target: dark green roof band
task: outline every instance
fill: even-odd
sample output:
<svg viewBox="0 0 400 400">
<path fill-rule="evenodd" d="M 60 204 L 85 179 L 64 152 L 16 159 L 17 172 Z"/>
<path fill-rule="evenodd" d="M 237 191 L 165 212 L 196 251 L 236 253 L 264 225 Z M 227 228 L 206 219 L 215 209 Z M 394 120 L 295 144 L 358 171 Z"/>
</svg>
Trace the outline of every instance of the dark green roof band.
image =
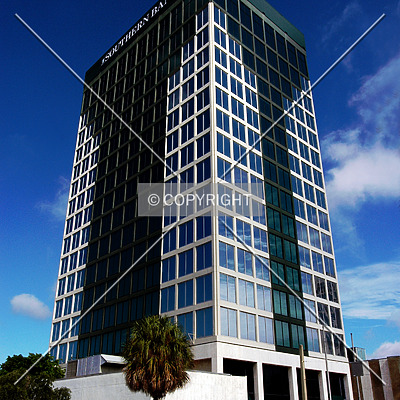
<svg viewBox="0 0 400 400">
<path fill-rule="evenodd" d="M 280 14 L 280 13 L 264 0 L 249 0 L 247 1 L 260 11 L 270 20 L 298 44 L 305 49 L 305 41 L 303 33 L 299 31 L 299 30 Z"/>
</svg>

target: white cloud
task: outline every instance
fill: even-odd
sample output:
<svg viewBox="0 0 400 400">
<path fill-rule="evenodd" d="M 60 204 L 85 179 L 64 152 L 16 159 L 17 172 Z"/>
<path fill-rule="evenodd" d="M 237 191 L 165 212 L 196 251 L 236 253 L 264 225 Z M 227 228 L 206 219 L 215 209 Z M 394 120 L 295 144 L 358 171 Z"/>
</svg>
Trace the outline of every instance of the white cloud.
<svg viewBox="0 0 400 400">
<path fill-rule="evenodd" d="M 373 319 L 388 320 L 392 318 L 394 322 L 396 317 L 400 316 L 400 276 L 399 272 L 400 266 L 400 261 L 383 263 L 365 266 L 361 266 L 339 272 L 340 291 L 343 315 L 349 318 Z"/>
<path fill-rule="evenodd" d="M 361 8 L 357 1 L 352 1 L 344 7 L 340 15 L 336 16 L 325 24 L 324 33 L 322 37 L 322 42 L 326 42 L 335 36 L 336 37 L 339 32 L 341 32 L 344 26 L 348 26 L 349 21 L 356 15 L 359 15 L 361 12 Z"/>
<path fill-rule="evenodd" d="M 44 201 L 40 202 L 37 206 L 41 211 L 50 214 L 54 218 L 59 221 L 63 221 L 65 218 L 69 192 L 70 182 L 65 177 L 60 177 L 59 180 L 60 187 L 55 196 L 53 201 Z"/>
<path fill-rule="evenodd" d="M 349 105 L 355 107 L 362 120 L 364 125 L 372 128 L 364 131 L 367 138 L 378 140 L 389 140 L 389 144 L 393 144 L 392 142 L 394 138 L 399 139 L 397 134 L 400 123 L 398 112 L 400 105 L 400 80 L 398 79 L 400 72 L 400 53 L 377 71 L 375 75 L 366 78 L 358 91 L 353 95 L 349 101 Z"/>
<path fill-rule="evenodd" d="M 384 199 L 392 200 L 400 197 L 400 138 L 398 134 L 400 126 L 400 81 L 398 77 L 400 73 L 400 53 L 371 76 L 365 78 L 360 88 L 349 100 L 349 106 L 354 107 L 359 115 L 359 119 L 356 124 L 346 129 L 336 131 L 326 136 L 322 142 L 323 154 L 326 159 L 332 166 L 326 172 L 326 185 L 331 209 L 342 207 L 355 209 L 367 201 L 380 201 Z"/>
<path fill-rule="evenodd" d="M 33 295 L 31 294 L 20 294 L 12 298 L 10 302 L 12 307 L 12 311 L 17 314 L 28 316 L 35 319 L 45 319 L 52 315 L 47 305 L 42 302 Z"/>
<path fill-rule="evenodd" d="M 396 326 L 400 329 L 400 309 L 396 309 L 398 310 L 393 311 L 389 318 L 389 323 Z"/>
<path fill-rule="evenodd" d="M 376 350 L 374 352 L 369 358 L 373 359 L 384 358 L 388 357 L 389 356 L 396 356 L 400 355 L 400 342 L 396 341 L 394 342 L 385 342 Z"/>
<path fill-rule="evenodd" d="M 343 206 L 348 207 L 355 207 L 365 202 L 370 200 L 395 199 L 400 197 L 400 152 L 396 149 L 386 148 L 380 142 L 376 143 L 371 146 L 363 146 L 357 143 L 358 135 L 355 141 L 349 139 L 332 143 L 328 151 L 328 156 L 337 161 L 337 165 L 327 172 L 327 190 L 329 198 L 329 204 L 331 208 Z"/>
</svg>

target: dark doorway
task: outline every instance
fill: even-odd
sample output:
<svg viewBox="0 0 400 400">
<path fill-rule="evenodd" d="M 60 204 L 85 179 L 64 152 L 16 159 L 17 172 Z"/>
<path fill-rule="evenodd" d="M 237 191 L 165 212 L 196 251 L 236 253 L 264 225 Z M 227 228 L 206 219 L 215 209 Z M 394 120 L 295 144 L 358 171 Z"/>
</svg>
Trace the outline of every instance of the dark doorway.
<svg viewBox="0 0 400 400">
<path fill-rule="evenodd" d="M 318 380 L 319 373 L 318 371 L 310 370 L 306 370 L 306 380 L 307 394 L 308 400 L 320 400 L 319 378 Z M 301 373 L 300 369 L 297 369 L 297 378 L 298 384 L 299 400 L 303 400 L 302 396 L 301 383 Z"/>
<path fill-rule="evenodd" d="M 265 400 L 290 400 L 290 394 L 288 372 L 288 368 L 279 366 L 271 365 L 265 365 L 264 363 L 263 368 L 264 397 Z"/>
<path fill-rule="evenodd" d="M 223 372 L 235 376 L 247 376 L 247 382 L 248 400 L 255 400 L 254 387 L 254 380 L 253 369 L 254 363 L 244 361 L 229 359 L 224 358 L 223 363 Z"/>
<path fill-rule="evenodd" d="M 343 374 L 333 373 L 329 373 L 330 383 L 331 392 L 331 396 L 332 400 L 343 400 L 346 398 L 345 395 L 344 376 Z"/>
</svg>

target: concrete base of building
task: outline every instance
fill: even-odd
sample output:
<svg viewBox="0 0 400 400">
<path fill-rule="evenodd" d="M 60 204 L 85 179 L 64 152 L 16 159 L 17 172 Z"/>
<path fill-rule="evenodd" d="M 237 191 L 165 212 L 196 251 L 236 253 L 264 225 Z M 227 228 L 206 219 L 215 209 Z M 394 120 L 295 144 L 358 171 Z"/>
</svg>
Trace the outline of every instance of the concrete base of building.
<svg viewBox="0 0 400 400">
<path fill-rule="evenodd" d="M 246 377 L 195 371 L 189 371 L 190 381 L 185 387 L 167 395 L 165 400 L 247 400 L 247 381 Z M 68 387 L 71 391 L 71 400 L 107 400 L 111 399 L 126 400 L 147 400 L 151 399 L 142 392 L 131 392 L 125 384 L 125 378 L 122 372 L 115 373 L 92 375 L 59 380 L 54 383 L 54 387 Z"/>
<path fill-rule="evenodd" d="M 248 398 L 256 400 L 272 399 L 293 400 L 301 400 L 300 361 L 299 355 L 284 353 L 266 349 L 261 349 L 249 346 L 238 346 L 230 343 L 212 342 L 198 345 L 193 348 L 196 361 L 195 369 L 205 369 L 214 373 L 225 373 L 246 376 L 248 389 Z M 308 399 L 316 399 L 320 400 L 337 399 L 353 400 L 353 396 L 349 366 L 346 358 L 330 356 L 326 363 L 323 353 L 315 353 L 315 355 L 305 357 L 305 362 Z"/>
</svg>

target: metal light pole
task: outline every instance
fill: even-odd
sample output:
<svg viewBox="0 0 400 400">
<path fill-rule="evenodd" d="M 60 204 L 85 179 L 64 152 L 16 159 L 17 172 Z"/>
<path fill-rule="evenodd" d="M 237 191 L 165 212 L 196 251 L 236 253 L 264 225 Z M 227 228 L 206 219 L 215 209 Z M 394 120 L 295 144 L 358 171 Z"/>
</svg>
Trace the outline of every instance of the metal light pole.
<svg viewBox="0 0 400 400">
<path fill-rule="evenodd" d="M 305 362 L 304 357 L 304 351 L 302 343 L 300 346 L 300 360 L 301 378 L 302 398 L 303 400 L 307 400 L 308 399 L 307 395 L 306 378 Z"/>
<path fill-rule="evenodd" d="M 331 400 L 331 392 L 330 381 L 328 364 L 327 351 L 327 347 L 325 331 L 325 327 L 323 324 L 322 328 L 323 326 L 322 332 L 323 330 L 323 342 L 325 357 L 326 372 L 327 384 L 328 400 Z"/>
</svg>

